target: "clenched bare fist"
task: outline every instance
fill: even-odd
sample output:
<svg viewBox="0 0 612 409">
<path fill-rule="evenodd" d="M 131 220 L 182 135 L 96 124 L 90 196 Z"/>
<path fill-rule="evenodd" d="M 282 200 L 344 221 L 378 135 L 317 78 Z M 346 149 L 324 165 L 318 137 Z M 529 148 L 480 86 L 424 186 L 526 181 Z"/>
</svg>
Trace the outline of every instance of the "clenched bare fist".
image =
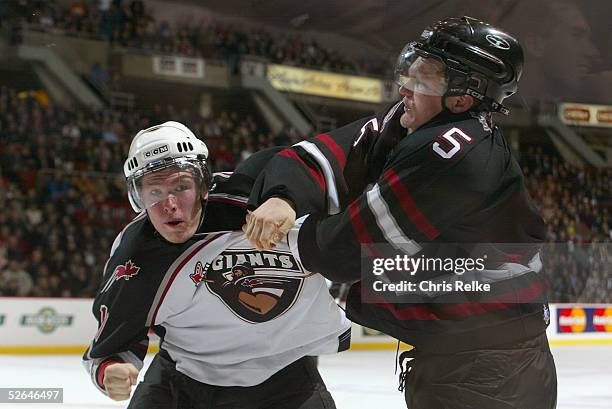
<svg viewBox="0 0 612 409">
<path fill-rule="evenodd" d="M 126 400 L 130 398 L 131 390 L 133 385 L 136 385 L 139 371 L 132 363 L 116 363 L 108 366 L 104 369 L 104 373 L 103 384 L 108 395 L 112 400 L 121 401 Z"/>
<path fill-rule="evenodd" d="M 269 249 L 274 248 L 276 243 L 280 242 L 294 225 L 296 217 L 296 213 L 290 203 L 284 199 L 278 198 L 270 198 L 253 212 L 247 214 L 246 223 L 242 228 L 250 242 L 259 249 Z"/>
</svg>

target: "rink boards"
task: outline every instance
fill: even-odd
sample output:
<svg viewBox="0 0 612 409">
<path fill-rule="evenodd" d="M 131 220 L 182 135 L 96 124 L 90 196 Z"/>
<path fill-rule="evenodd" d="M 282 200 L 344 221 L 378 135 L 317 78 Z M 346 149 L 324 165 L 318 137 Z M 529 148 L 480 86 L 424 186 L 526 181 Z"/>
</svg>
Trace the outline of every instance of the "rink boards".
<svg viewBox="0 0 612 409">
<path fill-rule="evenodd" d="M 72 353 L 82 353 L 98 329 L 91 311 L 92 299 L 24 298 L 0 298 L 0 353 L 39 353 L 43 354 Z M 551 345 L 590 345 L 603 344 L 612 345 L 612 304 L 551 304 L 549 313 L 550 323 L 547 332 Z M 397 341 L 376 331 L 353 324 L 352 349 L 391 349 L 397 347 Z M 150 351 L 157 351 L 157 338 L 153 334 Z"/>
</svg>

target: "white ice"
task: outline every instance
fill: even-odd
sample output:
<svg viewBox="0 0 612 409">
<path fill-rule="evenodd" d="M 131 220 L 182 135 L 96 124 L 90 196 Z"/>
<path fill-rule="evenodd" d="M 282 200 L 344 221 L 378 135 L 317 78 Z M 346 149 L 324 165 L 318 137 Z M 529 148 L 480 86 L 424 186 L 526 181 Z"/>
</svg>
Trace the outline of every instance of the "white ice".
<svg viewBox="0 0 612 409">
<path fill-rule="evenodd" d="M 320 370 L 326 383 L 334 398 L 338 409 L 404 409 L 403 395 L 397 391 L 398 381 L 394 371 L 395 351 L 351 351 L 336 355 L 320 357 Z M 73 409 L 126 408 L 127 402 L 114 402 L 99 392 L 91 383 L 80 362 L 80 357 L 76 355 L 27 356 L 21 355 L 0 355 L 0 387 L 64 387 L 64 404 L 0 404 L 0 408 L 31 409 L 49 409 L 56 408 Z M 612 409 L 612 346 L 558 346 L 552 348 L 558 370 L 558 409 Z M 150 362 L 150 355 L 145 364 Z"/>
</svg>

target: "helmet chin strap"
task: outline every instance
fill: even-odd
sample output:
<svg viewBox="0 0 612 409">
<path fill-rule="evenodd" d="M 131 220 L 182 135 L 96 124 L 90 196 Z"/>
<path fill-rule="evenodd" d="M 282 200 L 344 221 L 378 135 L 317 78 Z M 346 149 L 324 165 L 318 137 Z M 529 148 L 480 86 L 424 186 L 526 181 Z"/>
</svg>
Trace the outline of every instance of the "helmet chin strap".
<svg viewBox="0 0 612 409">
<path fill-rule="evenodd" d="M 493 127 L 491 112 L 487 110 L 482 110 L 478 108 L 478 103 L 465 112 L 470 112 L 474 116 L 478 118 L 485 128 L 489 127 L 489 129 Z M 446 103 L 447 99 L 451 96 L 447 95 L 443 95 L 441 101 L 442 111 L 437 115 L 446 114 L 454 115 L 457 113 L 452 112 L 448 107 Z"/>
<path fill-rule="evenodd" d="M 442 110 L 441 112 L 449 114 L 454 114 L 448 107 L 446 103 L 448 97 L 450 96 L 445 94 L 441 98 L 441 106 Z"/>
<path fill-rule="evenodd" d="M 196 234 L 199 231 L 203 223 L 206 207 L 208 200 L 203 198 L 201 200 L 201 214 L 198 226 L 196 230 Z"/>
</svg>

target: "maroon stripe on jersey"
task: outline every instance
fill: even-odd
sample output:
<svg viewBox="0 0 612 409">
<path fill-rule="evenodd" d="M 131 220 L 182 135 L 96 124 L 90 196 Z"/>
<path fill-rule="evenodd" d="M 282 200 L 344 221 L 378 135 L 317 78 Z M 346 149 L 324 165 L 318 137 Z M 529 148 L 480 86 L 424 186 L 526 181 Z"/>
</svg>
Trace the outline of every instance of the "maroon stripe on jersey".
<svg viewBox="0 0 612 409">
<path fill-rule="evenodd" d="M 362 217 L 360 213 L 359 206 L 359 201 L 355 200 L 348 206 L 349 216 L 354 230 L 360 243 L 371 243 L 373 242 L 372 238 L 368 232 L 365 222 Z"/>
<path fill-rule="evenodd" d="M 326 191 L 326 184 L 323 175 L 319 173 L 319 172 L 308 165 L 298 156 L 296 152 L 291 149 L 286 149 L 278 153 L 279 155 L 291 158 L 297 161 L 311 173 L 314 178 L 320 186 L 323 191 Z"/>
<path fill-rule="evenodd" d="M 325 144 L 335 157 L 337 162 L 342 170 L 344 168 L 346 161 L 346 157 L 344 152 L 340 146 L 336 142 L 336 141 L 327 134 L 319 134 L 316 138 Z"/>
<path fill-rule="evenodd" d="M 420 305 L 401 308 L 397 308 L 394 304 L 386 303 L 377 303 L 376 305 L 386 309 L 396 318 L 400 320 L 412 320 L 431 321 L 440 319 L 428 306 Z"/>
<path fill-rule="evenodd" d="M 97 342 L 101 334 L 104 329 L 108 319 L 108 307 L 105 305 L 101 305 L 100 308 L 100 325 L 96 335 L 93 342 Z"/>
<path fill-rule="evenodd" d="M 545 290 L 545 283 L 539 282 L 518 291 L 516 291 L 489 299 L 485 302 L 471 302 L 459 304 L 449 304 L 446 308 L 441 308 L 440 312 L 445 318 L 458 317 L 468 317 L 509 308 L 521 303 L 528 303 L 539 297 Z M 441 318 L 433 312 L 429 305 L 413 305 L 401 308 L 396 307 L 396 305 L 390 303 L 380 302 L 374 304 L 387 310 L 396 318 L 402 320 L 420 320 L 425 321 L 440 320 Z"/>
<path fill-rule="evenodd" d="M 482 314 L 488 312 L 496 311 L 514 306 L 521 303 L 528 303 L 539 297 L 546 290 L 546 284 L 542 282 L 536 282 L 529 286 L 518 291 L 514 291 L 510 293 L 500 295 L 486 300 L 486 302 L 473 302 L 451 305 L 443 310 L 445 314 L 457 317 L 464 317 Z"/>
<path fill-rule="evenodd" d="M 439 235 L 439 231 L 431 224 L 429 222 L 425 216 L 418 208 L 412 197 L 397 174 L 391 169 L 384 172 L 383 177 L 386 179 L 408 217 L 411 222 L 430 240 L 434 239 Z"/>
<path fill-rule="evenodd" d="M 523 252 L 516 252 L 504 255 L 502 261 L 506 262 L 510 262 L 523 264 L 527 265 L 535 255 L 536 253 L 532 251 L 525 251 Z"/>
<path fill-rule="evenodd" d="M 156 307 L 151 321 L 151 325 L 155 325 L 156 316 L 168 292 L 172 285 L 174 280 L 180 271 L 198 251 L 213 241 L 227 233 L 220 233 L 205 241 L 194 249 L 190 254 L 186 256 L 172 274 L 165 287 L 158 303 Z"/>
</svg>

